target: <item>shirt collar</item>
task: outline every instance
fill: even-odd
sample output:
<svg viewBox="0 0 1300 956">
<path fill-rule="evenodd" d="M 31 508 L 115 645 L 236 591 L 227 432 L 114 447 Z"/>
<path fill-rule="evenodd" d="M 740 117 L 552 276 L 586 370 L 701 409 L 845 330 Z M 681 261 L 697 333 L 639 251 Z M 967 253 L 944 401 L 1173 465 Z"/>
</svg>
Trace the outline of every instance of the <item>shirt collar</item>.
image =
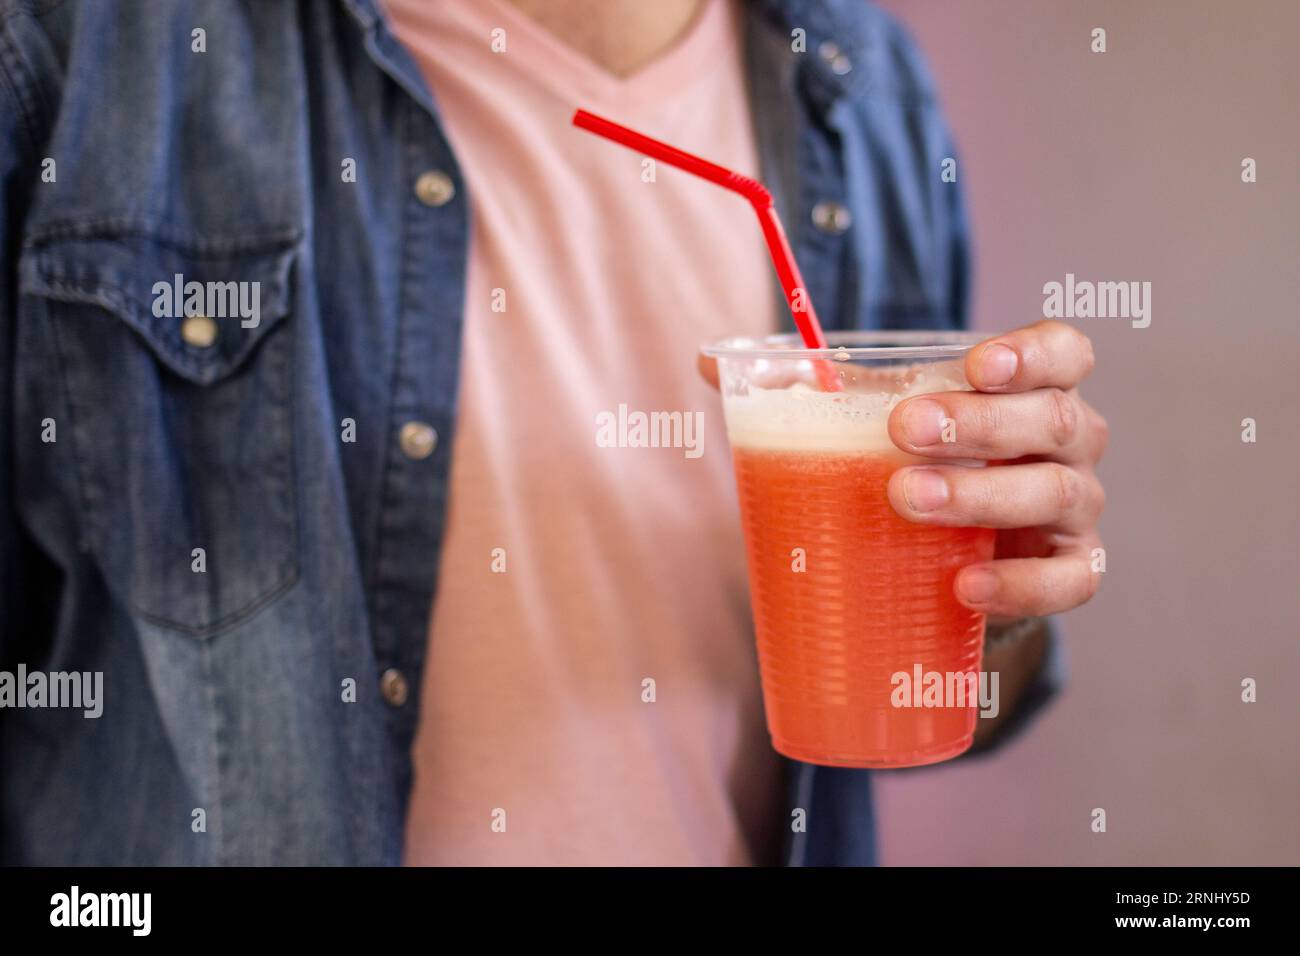
<svg viewBox="0 0 1300 956">
<path fill-rule="evenodd" d="M 802 40 L 802 49 L 794 48 L 807 58 L 806 69 L 829 102 L 866 87 L 870 51 L 883 43 L 882 38 L 873 35 L 880 29 L 881 17 L 867 15 L 872 8 L 863 0 L 746 0 L 750 8 L 789 36 L 792 44 Z"/>
<path fill-rule="evenodd" d="M 792 47 L 808 59 L 808 68 L 825 106 L 842 96 L 867 87 L 868 50 L 882 41 L 872 35 L 878 29 L 879 17 L 863 16 L 864 10 L 870 7 L 862 0 L 745 0 L 751 14 L 763 17 L 790 37 L 792 45 L 801 39 L 801 48 Z M 383 19 L 377 0 L 341 0 L 344 7 L 368 35 Z"/>
</svg>

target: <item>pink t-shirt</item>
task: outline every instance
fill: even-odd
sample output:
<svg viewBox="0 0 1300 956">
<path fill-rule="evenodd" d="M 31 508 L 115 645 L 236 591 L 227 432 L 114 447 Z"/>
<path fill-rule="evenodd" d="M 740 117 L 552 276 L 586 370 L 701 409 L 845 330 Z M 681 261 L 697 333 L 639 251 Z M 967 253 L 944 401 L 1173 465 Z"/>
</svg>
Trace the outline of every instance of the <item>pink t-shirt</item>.
<svg viewBox="0 0 1300 956">
<path fill-rule="evenodd" d="M 467 182 L 473 212 L 461 384 L 446 532 L 414 753 L 416 777 L 406 832 L 406 860 L 413 864 L 740 864 L 760 859 L 780 837 L 781 783 L 764 726 L 731 468 L 718 395 L 697 377 L 699 343 L 728 334 L 765 334 L 776 327 L 773 277 L 752 212 L 742 199 L 570 126 L 572 110 L 580 105 L 753 176 L 758 170 L 743 72 L 739 11 L 733 0 L 707 0 L 687 33 L 663 56 L 627 79 L 611 75 L 503 0 L 386 0 L 390 20 L 426 75 Z M 680 413 L 679 447 L 617 447 L 637 440 L 636 413 Z"/>
</svg>

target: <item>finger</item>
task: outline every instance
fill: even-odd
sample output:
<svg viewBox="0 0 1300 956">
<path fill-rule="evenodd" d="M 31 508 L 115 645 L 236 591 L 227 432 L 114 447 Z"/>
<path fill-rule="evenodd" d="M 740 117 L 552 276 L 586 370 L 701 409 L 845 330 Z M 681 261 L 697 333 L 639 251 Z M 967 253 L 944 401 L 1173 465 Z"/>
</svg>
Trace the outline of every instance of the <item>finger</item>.
<svg viewBox="0 0 1300 956">
<path fill-rule="evenodd" d="M 1103 456 L 1109 440 L 1109 426 L 1105 418 L 1084 400 L 1078 399 L 1087 420 L 1087 430 L 1089 449 L 1088 458 L 1094 464 L 1100 461 Z"/>
<path fill-rule="evenodd" d="M 900 449 L 916 455 L 939 458 L 1003 460 L 1033 455 L 1069 463 L 1094 461 L 1087 411 L 1075 392 L 1043 387 L 1029 392 L 995 395 L 967 392 L 946 392 L 921 396 L 901 402 L 891 413 L 888 424 L 891 438 Z"/>
<path fill-rule="evenodd" d="M 697 360 L 697 368 L 702 378 L 710 385 L 714 388 L 719 388 L 719 379 L 716 359 L 712 357 L 700 354 Z"/>
<path fill-rule="evenodd" d="M 1079 550 L 1044 558 L 1005 559 L 967 567 L 957 574 L 953 592 L 962 604 L 974 610 L 1007 617 L 1044 616 L 1069 610 L 1086 602 L 1094 596 L 1099 586 L 1101 574 L 1093 571 L 1086 551 Z"/>
<path fill-rule="evenodd" d="M 965 365 L 967 380 L 979 391 L 1016 392 L 1051 386 L 1067 389 L 1077 386 L 1094 366 L 1094 354 L 1090 340 L 1071 325 L 1052 320 L 1044 320 L 1030 326 L 997 336 L 974 347 L 967 355 Z"/>
<path fill-rule="evenodd" d="M 891 476 L 888 486 L 888 497 L 897 514 L 908 520 L 929 525 L 983 527 L 1004 529 L 1033 527 L 1070 534 L 1091 531 L 1104 504 L 1104 494 L 1097 478 L 1089 471 L 1076 469 L 1056 462 L 1033 462 L 1021 464 L 983 467 L 944 465 L 925 465 L 901 467 Z"/>
</svg>

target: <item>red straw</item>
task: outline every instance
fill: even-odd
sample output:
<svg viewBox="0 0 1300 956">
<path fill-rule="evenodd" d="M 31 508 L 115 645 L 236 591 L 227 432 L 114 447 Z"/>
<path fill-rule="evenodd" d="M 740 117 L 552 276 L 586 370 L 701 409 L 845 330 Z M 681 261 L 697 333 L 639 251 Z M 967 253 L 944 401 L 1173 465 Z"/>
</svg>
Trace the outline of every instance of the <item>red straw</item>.
<svg viewBox="0 0 1300 956">
<path fill-rule="evenodd" d="M 746 198 L 755 211 L 797 328 L 807 349 L 823 349 L 827 347 L 826 340 L 769 191 L 759 182 L 579 108 L 571 119 L 574 125 L 717 184 Z M 828 391 L 837 391 L 841 387 L 836 373 L 827 362 L 817 361 L 816 366 L 821 385 Z"/>
</svg>

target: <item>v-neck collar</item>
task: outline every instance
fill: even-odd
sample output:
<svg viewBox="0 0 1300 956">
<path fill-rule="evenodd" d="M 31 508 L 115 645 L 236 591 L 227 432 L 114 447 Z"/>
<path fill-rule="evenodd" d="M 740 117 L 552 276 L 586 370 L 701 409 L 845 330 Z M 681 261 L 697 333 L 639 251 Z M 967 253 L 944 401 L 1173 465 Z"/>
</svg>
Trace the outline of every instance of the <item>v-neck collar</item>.
<svg viewBox="0 0 1300 956">
<path fill-rule="evenodd" d="M 484 42 L 490 42 L 492 28 L 505 29 L 506 52 L 501 54 L 569 104 L 631 108 L 647 102 L 664 101 L 693 86 L 701 74 L 718 67 L 718 38 L 728 30 L 739 29 L 735 0 L 705 0 L 689 25 L 667 50 L 626 77 L 613 73 L 570 45 L 506 0 L 443 0 L 463 4 L 484 27 Z"/>
</svg>

